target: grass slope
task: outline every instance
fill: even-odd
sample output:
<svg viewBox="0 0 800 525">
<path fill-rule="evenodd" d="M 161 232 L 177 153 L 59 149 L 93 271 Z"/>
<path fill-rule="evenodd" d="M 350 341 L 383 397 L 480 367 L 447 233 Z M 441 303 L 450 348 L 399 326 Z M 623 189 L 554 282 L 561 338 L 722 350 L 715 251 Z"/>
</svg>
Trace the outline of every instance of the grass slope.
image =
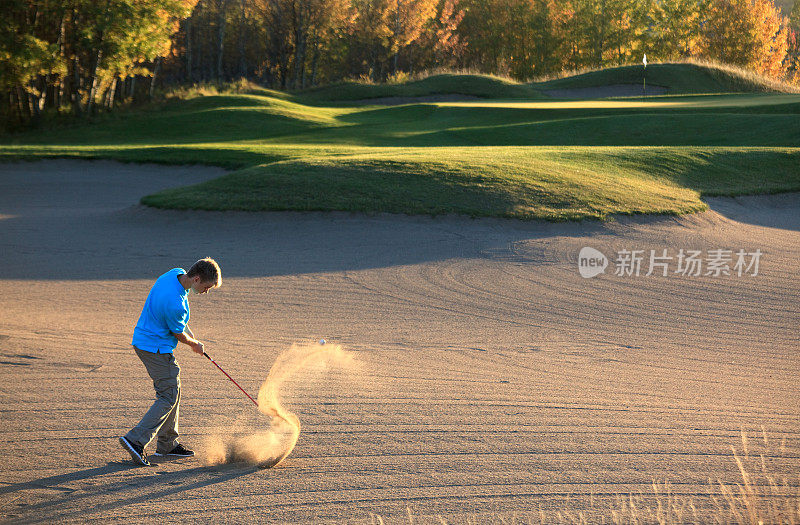
<svg viewBox="0 0 800 525">
<path fill-rule="evenodd" d="M 745 93 L 797 91 L 794 87 L 774 81 L 738 68 L 712 63 L 688 62 L 680 63 L 649 64 L 645 70 L 641 65 L 633 65 L 590 71 L 553 80 L 536 83 L 532 86 L 540 90 L 596 87 L 618 84 L 641 84 L 645 75 L 648 85 L 662 86 L 667 89 L 667 94 L 674 95 L 722 93 Z"/>
<path fill-rule="evenodd" d="M 104 115 L 93 123 L 82 123 L 14 136 L 0 143 L 0 160 L 62 156 L 156 162 L 212 164 L 239 170 L 210 182 L 166 191 L 143 198 L 146 205 L 171 208 L 223 210 L 335 210 L 434 214 L 449 213 L 520 218 L 567 219 L 600 218 L 619 213 L 684 213 L 705 209 L 702 195 L 729 195 L 800 190 L 800 94 L 739 94 L 653 97 L 643 100 L 558 101 L 518 97 L 531 86 L 511 84 L 496 78 L 451 75 L 397 86 L 338 87 L 292 95 L 268 90 L 192 97 L 141 110 Z M 471 94 L 496 92 L 511 98 L 388 107 L 324 104 L 320 101 L 335 94 L 362 98 L 365 93 L 418 93 L 467 85 Z M 599 75 L 625 75 L 624 67 L 617 70 Z"/>
<path fill-rule="evenodd" d="M 404 83 L 392 84 L 373 84 L 349 81 L 305 90 L 300 93 L 300 97 L 308 103 L 320 102 L 347 101 L 387 97 L 416 97 L 440 94 L 457 94 L 488 98 L 545 98 L 540 92 L 530 85 L 519 83 L 510 79 L 487 75 L 461 74 L 440 74 Z"/>
<path fill-rule="evenodd" d="M 683 149 L 657 148 L 571 148 L 475 147 L 468 150 L 457 148 L 412 148 L 399 152 L 384 148 L 363 153 L 291 160 L 251 167 L 196 186 L 168 190 L 143 198 L 145 204 L 164 208 L 255 211 L 274 210 L 388 212 L 430 214 L 457 213 L 478 216 L 557 220 L 607 217 L 611 214 L 651 213 L 679 214 L 706 209 L 698 195 L 730 194 L 733 186 L 738 194 L 788 189 L 785 180 L 773 173 L 795 169 L 800 162 L 800 151 L 795 150 Z M 796 177 L 790 189 L 800 190 L 800 178 Z"/>
<path fill-rule="evenodd" d="M 343 82 L 301 91 L 297 98 L 310 105 L 325 102 L 343 102 L 388 97 L 417 97 L 441 94 L 459 94 L 491 99 L 546 99 L 545 90 L 597 87 L 619 84 L 632 84 L 641 85 L 644 71 L 642 65 L 631 65 L 584 72 L 556 79 L 530 83 L 520 83 L 511 79 L 488 75 L 460 74 L 438 74 L 410 82 L 395 84 L 374 84 L 354 82 Z M 684 63 L 652 63 L 646 69 L 647 84 L 665 87 L 669 95 L 730 93 L 797 92 L 796 88 L 737 68 L 713 63 L 688 62 Z"/>
</svg>

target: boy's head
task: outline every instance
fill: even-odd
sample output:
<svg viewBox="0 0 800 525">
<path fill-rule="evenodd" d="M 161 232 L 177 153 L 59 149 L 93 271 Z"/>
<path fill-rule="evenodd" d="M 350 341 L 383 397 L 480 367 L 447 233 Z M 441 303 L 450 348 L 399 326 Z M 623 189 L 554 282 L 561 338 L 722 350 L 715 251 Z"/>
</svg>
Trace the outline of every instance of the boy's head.
<svg viewBox="0 0 800 525">
<path fill-rule="evenodd" d="M 191 288 L 194 293 L 201 294 L 206 293 L 209 289 L 221 286 L 221 271 L 218 265 L 214 259 L 208 257 L 199 260 L 189 269 L 186 275 L 191 281 Z"/>
</svg>

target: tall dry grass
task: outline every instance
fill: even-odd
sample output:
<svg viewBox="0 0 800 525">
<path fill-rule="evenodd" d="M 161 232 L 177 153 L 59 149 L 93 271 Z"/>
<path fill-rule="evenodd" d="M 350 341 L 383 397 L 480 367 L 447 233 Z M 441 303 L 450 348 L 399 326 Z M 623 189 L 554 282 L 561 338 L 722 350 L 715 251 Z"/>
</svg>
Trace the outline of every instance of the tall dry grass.
<svg viewBox="0 0 800 525">
<path fill-rule="evenodd" d="M 620 525 L 667 525 L 700 524 L 737 525 L 800 524 L 800 479 L 790 481 L 787 477 L 771 473 L 767 465 L 767 457 L 777 454 L 785 456 L 786 448 L 785 437 L 779 445 L 770 439 L 762 425 L 759 439 L 762 450 L 757 454 L 751 454 L 753 447 L 746 432 L 741 430 L 741 450 L 731 444 L 732 460 L 736 464 L 741 480 L 735 483 L 727 483 L 719 479 L 710 481 L 707 495 L 698 494 L 698 498 L 704 497 L 706 504 L 682 494 L 674 494 L 669 482 L 652 482 L 652 493 L 618 494 L 613 498 L 613 503 L 604 509 L 595 504 L 593 497 L 588 510 L 571 509 L 569 501 L 560 509 L 547 511 L 541 508 L 535 511 L 473 515 L 449 519 L 441 515 L 429 516 L 414 515 L 409 507 L 406 516 L 389 519 L 377 514 L 370 514 L 369 523 L 375 525 L 438 523 L 444 525 L 466 524 L 540 525 L 553 524 L 585 525 L 598 523 Z"/>
<path fill-rule="evenodd" d="M 212 96 L 226 94 L 237 94 L 248 93 L 264 89 L 254 82 L 243 78 L 231 81 L 218 83 L 214 82 L 204 82 L 172 87 L 163 93 L 163 97 L 167 99 L 186 99 L 205 96 Z"/>
</svg>

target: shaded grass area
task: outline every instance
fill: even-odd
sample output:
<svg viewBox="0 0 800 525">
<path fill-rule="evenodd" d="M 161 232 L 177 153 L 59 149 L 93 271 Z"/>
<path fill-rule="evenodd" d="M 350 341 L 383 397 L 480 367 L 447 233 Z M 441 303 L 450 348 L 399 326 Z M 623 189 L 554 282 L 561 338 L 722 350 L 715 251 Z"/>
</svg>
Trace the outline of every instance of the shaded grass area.
<svg viewBox="0 0 800 525">
<path fill-rule="evenodd" d="M 75 123 L 8 137 L 0 142 L 0 160 L 55 157 L 100 158 L 137 162 L 213 165 L 241 170 L 199 185 L 168 190 L 143 198 L 143 204 L 168 208 L 222 210 L 322 210 L 469 215 L 558 220 L 607 217 L 612 214 L 651 213 L 685 213 L 705 209 L 702 195 L 732 195 L 800 190 L 800 94 L 690 95 L 621 100 L 553 101 L 537 98 L 499 98 L 457 103 L 410 104 L 392 107 L 321 104 L 325 96 L 364 96 L 360 89 L 382 88 L 381 95 L 420 93 L 434 89 L 451 90 L 467 84 L 472 93 L 510 97 L 534 88 L 494 77 L 443 75 L 401 85 L 327 88 L 295 95 L 254 88 L 248 93 L 196 93 L 145 109 L 105 115 L 90 123 Z M 623 67 L 586 74 L 604 77 L 628 74 Z M 583 76 L 553 81 L 585 82 Z"/>
</svg>

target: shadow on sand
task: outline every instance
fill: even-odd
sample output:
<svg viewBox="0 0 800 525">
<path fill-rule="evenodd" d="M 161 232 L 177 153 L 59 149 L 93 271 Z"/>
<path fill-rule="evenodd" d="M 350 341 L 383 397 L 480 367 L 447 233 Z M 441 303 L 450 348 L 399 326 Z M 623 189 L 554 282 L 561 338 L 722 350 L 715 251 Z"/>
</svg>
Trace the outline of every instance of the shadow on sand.
<svg viewBox="0 0 800 525">
<path fill-rule="evenodd" d="M 541 239 L 557 236 L 580 237 L 610 233 L 610 224 L 597 221 L 558 223 L 496 219 L 472 219 L 460 216 L 432 217 L 396 215 L 368 215 L 338 212 L 273 212 L 263 213 L 176 211 L 151 209 L 136 204 L 141 196 L 165 187 L 197 182 L 220 175 L 221 171 L 201 172 L 202 168 L 181 167 L 133 166 L 115 163 L 58 160 L 42 168 L 40 162 L 4 166 L 0 171 L 0 235 L 6 258 L 1 257 L 5 279 L 66 280 L 110 280 L 151 279 L 176 266 L 188 267 L 195 260 L 208 255 L 218 260 L 226 277 L 263 277 L 360 270 L 464 258 L 480 258 L 522 240 Z M 800 193 L 707 200 L 712 210 L 730 219 L 749 224 L 800 231 Z M 618 217 L 619 222 L 643 224 L 675 219 L 667 216 Z"/>
<path fill-rule="evenodd" d="M 114 461 L 104 466 L 14 484 L 0 488 L 0 495 L 11 495 L 25 491 L 41 489 L 54 489 L 64 492 L 39 502 L 18 508 L 17 512 L 7 514 L 10 523 L 51 522 L 58 519 L 72 519 L 103 512 L 190 490 L 206 487 L 258 472 L 259 468 L 245 464 L 233 464 L 218 466 L 200 466 L 174 472 L 155 471 L 149 474 L 150 469 L 136 466 L 129 462 Z M 144 474 L 105 481 L 103 477 L 127 471 Z M 79 489 L 60 486 L 77 481 L 84 481 L 84 487 Z"/>
</svg>

